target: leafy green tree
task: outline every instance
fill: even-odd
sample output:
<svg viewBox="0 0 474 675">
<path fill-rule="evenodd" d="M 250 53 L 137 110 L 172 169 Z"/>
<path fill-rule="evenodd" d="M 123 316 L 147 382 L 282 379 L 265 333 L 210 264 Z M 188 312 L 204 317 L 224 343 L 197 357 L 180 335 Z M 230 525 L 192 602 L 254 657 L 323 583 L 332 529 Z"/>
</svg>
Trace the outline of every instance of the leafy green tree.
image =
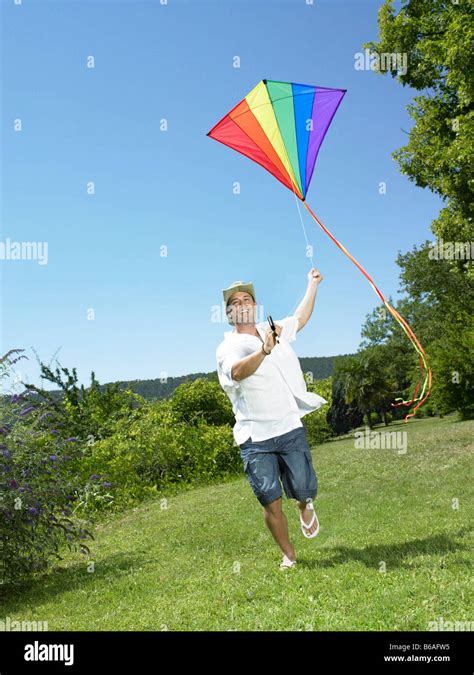
<svg viewBox="0 0 474 675">
<path fill-rule="evenodd" d="M 351 430 L 361 425 L 363 421 L 363 413 L 353 401 L 351 404 L 346 403 L 344 384 L 342 380 L 334 376 L 332 379 L 332 389 L 331 406 L 327 414 L 327 421 L 334 434 L 338 435 L 347 433 Z"/>
<path fill-rule="evenodd" d="M 392 0 L 386 0 L 379 11 L 379 40 L 364 46 L 380 57 L 384 54 L 406 55 L 406 69 L 397 68 L 397 59 L 392 59 L 390 70 L 383 71 L 384 59 L 379 60 L 379 72 L 387 72 L 404 86 L 408 85 L 421 92 L 407 108 L 413 123 L 408 135 L 408 144 L 392 153 L 402 172 L 418 186 L 429 189 L 443 199 L 445 205 L 430 227 L 437 238 L 436 247 L 427 242 L 420 248 L 399 256 L 398 263 L 402 269 L 402 282 L 407 295 L 397 308 L 410 324 L 424 346 L 433 372 L 432 401 L 439 413 L 458 410 L 462 418 L 473 417 L 473 364 L 472 347 L 473 331 L 474 269 L 471 247 L 473 190 L 472 167 L 474 129 L 473 91 L 474 87 L 474 10 L 472 2 L 440 0 L 402 0 L 400 9 L 395 11 Z M 457 255 L 443 249 L 446 243 L 451 246 L 467 244 L 467 255 Z M 373 344 L 377 337 L 372 330 L 370 339 Z M 393 348 L 392 336 L 386 344 Z"/>
<path fill-rule="evenodd" d="M 385 412 L 390 410 L 392 418 L 400 419 L 406 415 L 408 409 L 404 406 L 393 407 L 396 398 L 411 400 L 416 386 L 420 381 L 419 356 L 407 338 L 399 323 L 395 321 L 385 306 L 381 305 L 375 309 L 366 319 L 361 332 L 363 339 L 360 346 L 361 352 L 367 349 L 371 349 L 373 354 L 377 353 L 377 360 L 371 364 L 384 373 L 387 380 L 391 383 L 392 399 L 390 406 Z M 421 340 L 422 344 L 426 344 L 428 337 L 424 332 L 425 324 L 419 319 L 423 306 L 419 307 L 414 301 L 403 299 L 398 302 L 396 306 L 398 310 L 404 317 Z M 427 410 L 426 403 L 418 414 L 423 414 Z M 381 409 L 380 413 L 386 422 L 385 414 Z M 393 304 L 390 297 L 390 304 Z"/>
<path fill-rule="evenodd" d="M 379 42 L 370 42 L 364 46 L 378 55 L 393 53 L 407 56 L 407 68 L 397 70 L 395 64 L 388 72 L 401 83 L 424 92 L 407 108 L 414 123 L 409 133 L 407 145 L 395 152 L 394 156 L 402 171 L 419 186 L 428 188 L 449 202 L 433 225 L 433 233 L 448 240 L 468 239 L 473 235 L 471 222 L 473 197 L 472 170 L 472 140 L 474 136 L 474 111 L 472 106 L 474 83 L 473 75 L 474 69 L 474 13 L 472 1 L 453 2 L 448 0 L 403 0 L 399 11 L 395 13 L 392 0 L 386 0 L 379 12 Z M 381 58 L 379 64 L 383 66 L 384 62 Z"/>
<path fill-rule="evenodd" d="M 471 419 L 474 413 L 474 351 L 472 347 L 474 340 L 474 322 L 473 318 L 474 294 L 473 286 L 468 274 L 464 274 L 454 267 L 449 260 L 431 260 L 426 252 L 427 245 L 403 255 L 399 255 L 398 262 L 402 269 L 402 285 L 409 297 L 404 303 L 410 307 L 409 312 L 417 316 L 417 323 L 421 323 L 433 373 L 433 385 L 431 397 L 439 413 L 444 414 L 451 411 L 458 410 L 462 419 Z"/>
<path fill-rule="evenodd" d="M 381 363 L 381 352 L 375 348 L 368 348 L 353 357 L 344 358 L 338 365 L 337 377 L 342 383 L 346 404 L 354 404 L 365 414 L 368 427 L 372 427 L 371 412 L 380 412 L 387 426 L 388 420 L 386 414 L 395 398 L 396 387 Z"/>
</svg>

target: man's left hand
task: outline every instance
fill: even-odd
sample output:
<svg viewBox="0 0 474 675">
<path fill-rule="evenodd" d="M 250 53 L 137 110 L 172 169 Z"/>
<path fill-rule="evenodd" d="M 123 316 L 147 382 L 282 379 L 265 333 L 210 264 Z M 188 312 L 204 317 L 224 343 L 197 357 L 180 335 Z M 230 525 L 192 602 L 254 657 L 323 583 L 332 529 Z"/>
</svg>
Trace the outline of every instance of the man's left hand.
<svg viewBox="0 0 474 675">
<path fill-rule="evenodd" d="M 310 284 L 318 285 L 323 280 L 323 276 L 321 274 L 317 269 L 313 267 L 309 272 L 307 276 L 308 276 L 308 280 Z"/>
</svg>

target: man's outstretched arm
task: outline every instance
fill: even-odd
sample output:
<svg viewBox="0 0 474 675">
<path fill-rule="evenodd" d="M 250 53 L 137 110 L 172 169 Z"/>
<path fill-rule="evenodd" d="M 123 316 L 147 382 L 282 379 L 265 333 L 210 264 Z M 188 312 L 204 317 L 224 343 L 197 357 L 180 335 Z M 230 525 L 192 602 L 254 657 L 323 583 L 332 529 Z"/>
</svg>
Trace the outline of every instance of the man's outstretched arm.
<svg viewBox="0 0 474 675">
<path fill-rule="evenodd" d="M 320 272 L 316 268 L 312 268 L 308 274 L 308 286 L 304 297 L 297 309 L 295 310 L 294 314 L 298 319 L 298 331 L 302 329 L 305 326 L 312 314 L 313 309 L 318 287 L 323 278 Z"/>
</svg>

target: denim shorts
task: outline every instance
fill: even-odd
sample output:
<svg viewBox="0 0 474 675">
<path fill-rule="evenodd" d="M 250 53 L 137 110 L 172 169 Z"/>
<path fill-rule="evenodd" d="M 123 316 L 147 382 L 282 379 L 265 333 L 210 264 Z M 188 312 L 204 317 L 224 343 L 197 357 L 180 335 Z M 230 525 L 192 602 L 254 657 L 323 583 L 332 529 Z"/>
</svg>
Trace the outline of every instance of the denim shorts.
<svg viewBox="0 0 474 675">
<path fill-rule="evenodd" d="M 287 498 L 302 501 L 316 497 L 318 486 L 317 476 L 313 467 L 311 453 L 308 443 L 306 429 L 303 425 L 281 435 L 263 441 L 253 442 L 250 437 L 239 447 L 244 470 L 253 491 L 259 502 L 264 506 L 281 497 L 282 493 L 280 478 Z"/>
</svg>

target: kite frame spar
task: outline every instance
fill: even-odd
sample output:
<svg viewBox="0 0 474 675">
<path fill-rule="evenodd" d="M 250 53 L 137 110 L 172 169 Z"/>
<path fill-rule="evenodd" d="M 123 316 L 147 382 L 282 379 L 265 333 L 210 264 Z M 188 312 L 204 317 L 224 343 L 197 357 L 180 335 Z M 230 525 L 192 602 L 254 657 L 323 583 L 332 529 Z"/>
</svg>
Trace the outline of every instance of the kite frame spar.
<svg viewBox="0 0 474 675">
<path fill-rule="evenodd" d="M 360 264 L 320 221 L 306 202 L 306 194 L 310 184 L 320 147 L 346 90 L 321 87 L 264 79 L 208 132 L 208 136 L 248 157 L 262 166 L 294 193 L 295 197 L 300 200 L 315 221 L 339 248 L 356 266 L 367 279 L 375 292 L 393 317 L 399 324 L 413 345 L 418 355 L 421 375 L 410 400 L 394 399 L 400 403 L 392 403 L 392 407 L 417 405 L 405 417 L 405 423 L 426 400 L 431 392 L 432 373 L 425 350 L 407 322 L 387 301 L 370 276 Z M 297 97 L 311 97 L 311 101 L 295 98 Z M 421 394 L 417 395 L 423 379 Z"/>
</svg>

